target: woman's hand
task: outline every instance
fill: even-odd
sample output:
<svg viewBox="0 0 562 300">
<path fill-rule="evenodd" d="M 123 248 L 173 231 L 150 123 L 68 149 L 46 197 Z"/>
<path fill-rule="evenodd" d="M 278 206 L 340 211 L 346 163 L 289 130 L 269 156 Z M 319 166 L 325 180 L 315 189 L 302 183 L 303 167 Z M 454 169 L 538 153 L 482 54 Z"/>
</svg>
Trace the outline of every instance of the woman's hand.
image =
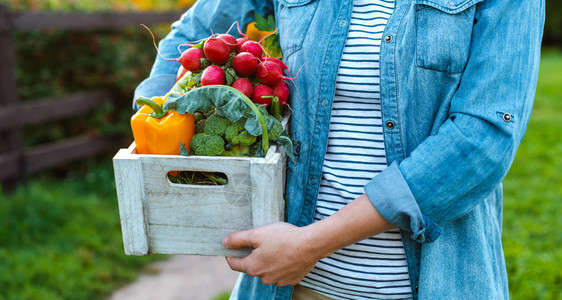
<svg viewBox="0 0 562 300">
<path fill-rule="evenodd" d="M 276 223 L 245 231 L 231 233 L 222 241 L 225 248 L 234 249 L 249 247 L 255 248 L 250 255 L 240 258 L 228 257 L 227 261 L 233 270 L 243 272 L 249 275 L 259 277 L 264 284 L 275 284 L 281 286 L 298 284 L 301 280 L 315 265 L 318 260 L 342 248 L 369 237 L 393 228 L 395 227 L 383 218 L 372 204 L 367 196 L 364 194 L 359 197 L 329 217 L 304 227 L 298 227 L 285 223 Z"/>
<path fill-rule="evenodd" d="M 306 228 L 302 228 L 286 223 L 279 222 L 265 226 L 245 231 L 235 232 L 224 238 L 223 244 L 226 248 L 235 249 L 246 247 L 253 247 L 251 254 L 245 257 L 227 257 L 226 259 L 232 270 L 243 272 L 252 276 L 259 277 L 263 283 L 268 285 L 273 284 L 281 286 L 298 284 L 302 279 L 315 265 L 321 257 L 312 244 Z"/>
</svg>

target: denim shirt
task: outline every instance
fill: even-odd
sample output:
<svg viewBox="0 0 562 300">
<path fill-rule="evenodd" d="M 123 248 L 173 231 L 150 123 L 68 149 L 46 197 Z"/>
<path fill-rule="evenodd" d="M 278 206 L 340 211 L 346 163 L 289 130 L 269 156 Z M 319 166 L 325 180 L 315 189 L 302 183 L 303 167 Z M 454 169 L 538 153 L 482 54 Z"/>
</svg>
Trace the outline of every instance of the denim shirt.
<svg viewBox="0 0 562 300">
<path fill-rule="evenodd" d="M 380 59 L 380 89 L 386 153 L 389 166 L 364 187 L 365 193 L 382 216 L 401 230 L 406 252 L 413 294 L 416 299 L 504 299 L 509 298 L 506 270 L 501 241 L 502 219 L 502 181 L 509 169 L 530 117 L 537 80 L 544 16 L 544 0 L 396 0 L 395 10 L 383 34 Z M 178 57 L 177 45 L 207 37 L 213 32 L 226 32 L 233 22 L 249 23 L 255 14 L 275 14 L 285 63 L 298 75 L 290 89 L 292 97 L 292 136 L 300 143 L 297 165 L 289 164 L 286 189 L 287 221 L 298 226 L 310 224 L 313 219 L 328 136 L 331 110 L 338 67 L 346 39 L 353 6 L 353 0 L 287 0 L 269 1 L 247 0 L 200 0 L 173 25 L 171 33 L 159 43 L 163 56 Z M 292 286 L 263 285 L 259 279 L 243 274 L 235 288 L 232 299 L 291 299 Z M 179 64 L 157 58 L 149 78 L 137 88 L 136 95 L 152 96 L 165 94 L 173 84 Z"/>
</svg>

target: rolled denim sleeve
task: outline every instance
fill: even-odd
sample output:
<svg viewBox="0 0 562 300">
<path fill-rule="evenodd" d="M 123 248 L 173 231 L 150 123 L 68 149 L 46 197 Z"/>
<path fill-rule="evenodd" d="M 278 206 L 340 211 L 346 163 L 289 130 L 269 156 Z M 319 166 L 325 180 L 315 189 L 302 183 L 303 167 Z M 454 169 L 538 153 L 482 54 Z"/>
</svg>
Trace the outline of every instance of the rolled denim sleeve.
<svg viewBox="0 0 562 300">
<path fill-rule="evenodd" d="M 162 55 L 167 58 L 177 58 L 181 55 L 178 49 L 179 45 L 197 41 L 208 37 L 214 33 L 223 33 L 227 31 L 235 21 L 238 21 L 243 29 L 249 23 L 254 20 L 254 15 L 257 13 L 264 15 L 273 13 L 273 6 L 271 1 L 246 0 L 231 1 L 233 0 L 200 0 L 191 8 L 177 21 L 173 23 L 170 33 L 163 39 L 159 42 L 159 50 Z M 176 74 L 181 65 L 176 61 L 169 61 L 157 56 L 149 77 L 142 82 L 137 88 L 135 92 L 135 99 L 139 96 L 151 97 L 163 95 L 168 92 L 175 82 Z M 231 33 L 236 36 L 238 35 L 235 27 Z M 137 104 L 133 102 L 133 108 L 138 108 Z"/>
<path fill-rule="evenodd" d="M 385 219 L 400 228 L 412 232 L 412 238 L 419 242 L 432 242 L 439 236 L 441 229 L 437 224 L 448 222 L 459 218 L 467 214 L 497 187 L 506 174 L 514 158 L 516 150 L 524 135 L 530 117 L 537 82 L 541 40 L 544 23 L 544 1 L 493 0 L 477 3 L 476 14 L 468 61 L 459 86 L 451 101 L 448 118 L 439 128 L 436 134 L 430 135 L 407 157 L 399 163 L 395 162 L 365 185 L 365 192 L 373 204 Z"/>
</svg>

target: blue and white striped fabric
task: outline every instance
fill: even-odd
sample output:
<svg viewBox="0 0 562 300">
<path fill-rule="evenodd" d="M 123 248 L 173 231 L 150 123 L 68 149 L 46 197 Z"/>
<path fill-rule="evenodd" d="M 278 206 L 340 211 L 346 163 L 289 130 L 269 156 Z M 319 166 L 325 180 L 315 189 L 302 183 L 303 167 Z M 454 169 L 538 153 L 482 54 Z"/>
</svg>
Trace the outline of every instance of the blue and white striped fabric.
<svg viewBox="0 0 562 300">
<path fill-rule="evenodd" d="M 353 200 L 364 193 L 363 186 L 385 168 L 387 164 L 383 140 L 381 113 L 379 69 L 380 46 L 383 32 L 387 22 L 394 10 L 394 0 L 355 0 L 348 36 L 339 68 L 335 95 L 332 110 L 327 152 L 324 160 L 323 173 L 316 209 L 315 221 L 328 217 Z M 408 299 L 412 297 L 403 242 L 399 231 L 396 229 L 367 239 L 340 250 L 327 258 L 320 260 L 312 271 L 301 281 L 301 285 L 335 299 Z"/>
</svg>

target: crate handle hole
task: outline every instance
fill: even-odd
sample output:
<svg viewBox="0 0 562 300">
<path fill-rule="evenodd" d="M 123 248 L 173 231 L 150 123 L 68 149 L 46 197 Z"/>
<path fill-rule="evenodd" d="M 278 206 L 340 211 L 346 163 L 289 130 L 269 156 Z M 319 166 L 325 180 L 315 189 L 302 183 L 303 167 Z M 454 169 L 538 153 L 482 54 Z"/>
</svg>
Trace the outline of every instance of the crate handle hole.
<svg viewBox="0 0 562 300">
<path fill-rule="evenodd" d="M 176 170 L 175 171 L 171 171 L 166 174 L 167 177 L 170 182 L 175 184 L 192 185 L 215 186 L 228 185 L 228 178 L 225 173 L 217 172 L 188 171 Z"/>
</svg>

